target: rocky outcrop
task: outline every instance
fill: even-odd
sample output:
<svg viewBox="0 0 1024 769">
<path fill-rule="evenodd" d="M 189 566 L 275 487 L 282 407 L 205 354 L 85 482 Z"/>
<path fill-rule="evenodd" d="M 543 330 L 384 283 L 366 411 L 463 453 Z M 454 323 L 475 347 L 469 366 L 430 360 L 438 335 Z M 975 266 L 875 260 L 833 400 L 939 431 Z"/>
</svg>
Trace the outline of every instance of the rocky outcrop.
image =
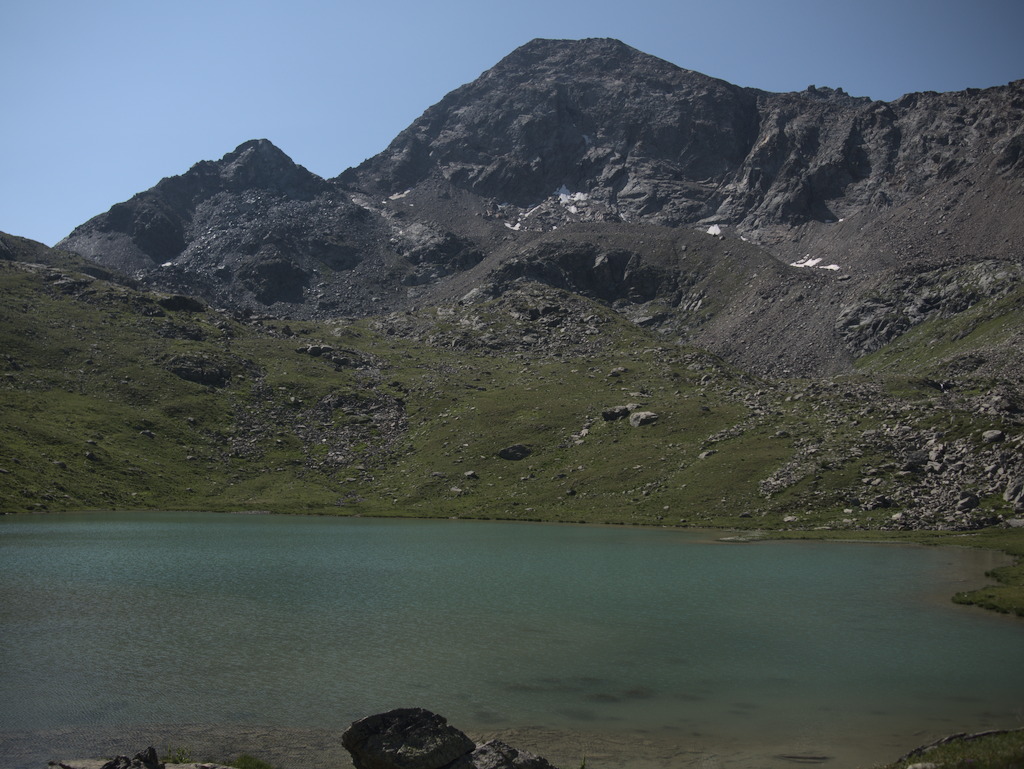
<svg viewBox="0 0 1024 769">
<path fill-rule="evenodd" d="M 444 718 L 429 711 L 417 708 L 407 708 L 374 715 L 355 721 L 343 734 L 342 743 L 351 755 L 355 769 L 554 769 L 545 759 L 512 747 L 498 740 L 493 740 L 478 746 L 462 732 L 449 725 Z"/>
<path fill-rule="evenodd" d="M 55 769 L 164 769 L 168 766 L 175 766 L 160 761 L 155 748 L 151 746 L 131 757 L 124 755 L 120 755 L 108 760 L 73 760 L 50 762 L 49 766 Z M 207 769 L 214 769 L 215 765 L 206 765 Z"/>
<path fill-rule="evenodd" d="M 984 300 L 1002 298 L 1020 286 L 1024 272 L 1021 265 L 1010 262 L 992 262 L 986 261 L 959 268 L 930 271 L 898 278 L 888 285 L 842 306 L 835 322 L 836 331 L 850 351 L 858 357 L 878 350 L 910 329 L 928 320 L 950 318 L 969 309 Z"/>
</svg>

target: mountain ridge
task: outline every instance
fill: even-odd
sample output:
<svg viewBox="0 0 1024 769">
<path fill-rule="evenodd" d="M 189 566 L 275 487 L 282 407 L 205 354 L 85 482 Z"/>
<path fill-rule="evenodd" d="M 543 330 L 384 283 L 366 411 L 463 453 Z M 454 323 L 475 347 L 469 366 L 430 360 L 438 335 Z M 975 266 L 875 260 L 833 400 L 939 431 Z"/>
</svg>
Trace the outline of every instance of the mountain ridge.
<svg viewBox="0 0 1024 769">
<path fill-rule="evenodd" d="M 377 315 L 434 303 L 496 296 L 524 276 L 598 296 L 630 317 L 656 327 L 666 341 L 702 345 L 734 363 L 767 374 L 827 375 L 851 370 L 858 358 L 947 308 L 969 306 L 967 299 L 936 305 L 926 298 L 945 280 L 961 298 L 996 296 L 1011 289 L 1019 271 L 1024 232 L 1018 212 L 1024 173 L 1024 83 L 943 94 L 922 92 L 884 103 L 825 88 L 778 94 L 746 88 L 684 69 L 611 39 L 537 40 L 523 45 L 428 109 L 376 156 L 330 180 L 308 173 L 266 140 L 244 143 L 218 161 L 204 161 L 80 226 L 60 245 L 158 290 L 190 294 L 231 311 L 312 319 Z M 652 244 L 610 254 L 601 240 L 627 240 L 643 224 Z M 594 265 L 630 264 L 602 288 L 595 287 Z M 751 278 L 746 282 L 709 280 L 718 269 Z M 908 286 L 919 295 L 903 296 L 890 288 Z"/>
</svg>

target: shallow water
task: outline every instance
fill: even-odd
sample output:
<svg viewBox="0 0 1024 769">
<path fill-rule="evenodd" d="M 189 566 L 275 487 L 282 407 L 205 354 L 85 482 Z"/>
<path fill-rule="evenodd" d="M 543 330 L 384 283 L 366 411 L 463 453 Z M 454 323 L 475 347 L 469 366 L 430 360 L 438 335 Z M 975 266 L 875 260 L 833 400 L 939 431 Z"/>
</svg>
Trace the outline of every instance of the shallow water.
<svg viewBox="0 0 1024 769">
<path fill-rule="evenodd" d="M 0 766 L 28 766 L 46 745 L 69 750 L 122 733 L 172 741 L 177 730 L 197 747 L 241 733 L 296 743 L 285 767 L 319 766 L 300 744 L 330 737 L 357 717 L 399 706 L 429 707 L 474 737 L 496 734 L 573 766 L 586 754 L 588 766 L 786 766 L 796 757 L 829 757 L 829 766 L 863 765 L 897 757 L 908 748 L 951 732 L 1020 725 L 1024 718 L 1024 623 L 950 604 L 947 597 L 991 568 L 995 555 L 964 550 L 826 543 L 721 544 L 709 533 L 483 522 L 403 521 L 178 513 L 0 516 L 0 760 Z"/>
</svg>

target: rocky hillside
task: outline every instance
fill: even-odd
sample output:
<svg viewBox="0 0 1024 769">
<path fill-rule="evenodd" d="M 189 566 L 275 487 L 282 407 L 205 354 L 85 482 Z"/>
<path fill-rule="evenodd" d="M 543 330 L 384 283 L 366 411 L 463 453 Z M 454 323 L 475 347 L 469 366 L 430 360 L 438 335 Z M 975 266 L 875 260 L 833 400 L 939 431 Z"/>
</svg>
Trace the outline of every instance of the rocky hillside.
<svg viewBox="0 0 1024 769">
<path fill-rule="evenodd" d="M 976 529 L 1019 521 L 1024 509 L 1022 218 L 1024 83 L 954 94 L 914 94 L 886 104 L 819 88 L 783 95 L 744 89 L 680 68 L 610 40 L 532 41 L 431 108 L 379 155 L 331 180 L 310 174 L 266 140 L 247 142 L 218 161 L 204 161 L 80 226 L 55 250 L 7 235 L 0 238 L 2 380 L 9 402 L 6 446 L 0 447 L 0 503 L 8 510 L 138 506 L 289 510 L 833 530 Z"/>
<path fill-rule="evenodd" d="M 1019 281 L 1022 243 L 1020 204 L 1024 183 L 1024 80 L 981 91 L 911 94 L 888 104 L 812 86 L 800 93 L 778 94 L 743 88 L 670 64 L 611 39 L 572 41 L 534 40 L 429 109 L 377 156 L 329 181 L 310 174 L 265 140 L 245 143 L 218 161 L 204 161 L 80 226 L 60 245 L 152 288 L 193 295 L 232 311 L 299 318 L 362 317 L 448 301 L 494 298 L 523 277 L 590 296 L 657 330 L 667 344 L 701 344 L 738 365 L 767 374 L 836 374 L 928 318 L 949 317 L 983 300 L 1007 295 Z"/>
</svg>

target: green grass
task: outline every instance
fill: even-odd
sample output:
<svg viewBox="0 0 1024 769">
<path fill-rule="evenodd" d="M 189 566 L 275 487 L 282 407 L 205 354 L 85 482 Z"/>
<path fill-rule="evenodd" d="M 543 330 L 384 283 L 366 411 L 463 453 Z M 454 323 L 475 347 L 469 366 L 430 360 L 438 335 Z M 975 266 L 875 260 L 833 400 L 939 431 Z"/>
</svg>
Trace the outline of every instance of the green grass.
<svg viewBox="0 0 1024 769">
<path fill-rule="evenodd" d="M 247 754 L 242 754 L 228 765 L 237 769 L 274 769 L 273 765 L 263 760 Z"/>
<path fill-rule="evenodd" d="M 97 509 L 201 509 L 356 515 L 487 518 L 814 532 L 827 536 L 871 536 L 897 509 L 861 510 L 858 496 L 893 493 L 919 479 L 899 471 L 900 447 L 884 435 L 887 426 L 900 423 L 915 437 L 934 429 L 978 444 L 982 430 L 1005 426 L 998 417 L 977 415 L 939 392 L 930 378 L 948 351 L 962 351 L 964 328 L 955 331 L 942 349 L 946 327 L 924 324 L 863 363 L 866 373 L 826 380 L 762 381 L 731 368 L 710 354 L 670 344 L 596 302 L 536 286 L 480 305 L 427 308 L 381 321 L 243 323 L 215 311 L 187 312 L 161 308 L 159 297 L 99 281 L 0 263 L 0 427 L 0 512 Z M 958 321 L 993 342 L 1016 330 L 1013 297 L 973 309 Z M 997 585 L 956 599 L 1011 612 L 1024 607 L 1020 566 L 999 570 Z M 601 418 L 605 408 L 628 404 L 659 414 L 656 423 L 639 427 Z M 228 373 L 216 386 L 198 384 L 170 371 L 182 360 Z M 502 460 L 497 452 L 515 443 L 531 448 L 521 461 Z M 983 499 L 983 510 L 997 515 L 1010 512 L 998 494 Z M 300 352 L 311 343 L 335 348 L 335 359 Z M 566 325 L 549 327 L 549 307 L 557 307 Z M 1016 551 L 990 536 L 988 546 Z M 961 384 L 982 391 L 988 380 Z M 588 323 L 594 334 L 572 336 Z"/>
<path fill-rule="evenodd" d="M 1024 729 L 1005 732 L 997 732 L 983 735 L 948 738 L 943 743 L 922 751 L 916 751 L 909 756 L 895 763 L 887 765 L 884 769 L 903 769 L 914 764 L 923 763 L 933 764 L 944 769 L 1024 769 Z"/>
</svg>

